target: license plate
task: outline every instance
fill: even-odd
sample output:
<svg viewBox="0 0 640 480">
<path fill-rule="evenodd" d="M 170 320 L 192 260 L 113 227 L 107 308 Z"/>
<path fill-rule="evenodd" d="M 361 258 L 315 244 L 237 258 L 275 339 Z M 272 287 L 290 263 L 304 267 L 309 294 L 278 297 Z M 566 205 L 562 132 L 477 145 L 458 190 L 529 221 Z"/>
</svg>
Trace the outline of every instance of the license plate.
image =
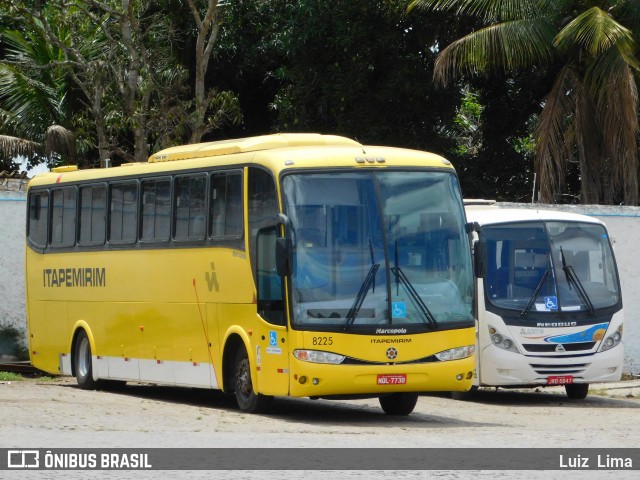
<svg viewBox="0 0 640 480">
<path fill-rule="evenodd" d="M 407 383 L 407 374 L 379 374 L 377 377 L 377 385 L 402 385 Z"/>
<path fill-rule="evenodd" d="M 573 376 L 549 376 L 547 380 L 547 384 L 550 385 L 561 385 L 572 384 L 573 382 Z"/>
</svg>

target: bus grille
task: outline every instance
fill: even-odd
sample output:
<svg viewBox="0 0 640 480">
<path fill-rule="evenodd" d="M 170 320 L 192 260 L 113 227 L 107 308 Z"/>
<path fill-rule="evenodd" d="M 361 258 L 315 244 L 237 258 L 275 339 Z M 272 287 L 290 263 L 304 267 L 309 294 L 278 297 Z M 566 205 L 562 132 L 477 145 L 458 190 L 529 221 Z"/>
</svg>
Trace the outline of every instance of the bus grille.
<svg viewBox="0 0 640 480">
<path fill-rule="evenodd" d="M 570 364 L 564 365 L 560 364 L 556 365 L 530 364 L 530 365 L 538 375 L 579 375 L 585 371 L 590 364 L 586 363 L 584 364 Z"/>
<path fill-rule="evenodd" d="M 523 348 L 528 352 L 543 353 L 555 353 L 558 344 L 523 344 Z M 585 351 L 589 351 L 593 349 L 595 345 L 595 342 L 580 342 L 576 343 L 570 343 L 562 344 L 564 351 L 568 352 Z"/>
</svg>

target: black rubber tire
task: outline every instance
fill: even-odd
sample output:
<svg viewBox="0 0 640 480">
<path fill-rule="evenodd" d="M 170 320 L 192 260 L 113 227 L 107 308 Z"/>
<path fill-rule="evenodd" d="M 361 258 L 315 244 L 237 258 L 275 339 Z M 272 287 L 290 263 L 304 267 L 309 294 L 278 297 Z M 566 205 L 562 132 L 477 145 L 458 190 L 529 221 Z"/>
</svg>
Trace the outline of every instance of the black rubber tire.
<svg viewBox="0 0 640 480">
<path fill-rule="evenodd" d="M 255 393 L 252 385 L 250 364 L 246 350 L 242 345 L 236 353 L 234 368 L 234 383 L 235 395 L 238 406 L 242 411 L 249 413 L 259 413 L 267 411 L 272 403 L 273 397 Z"/>
<path fill-rule="evenodd" d="M 78 385 L 81 389 L 90 390 L 96 389 L 98 385 L 97 381 L 93 379 L 92 368 L 92 355 L 90 343 L 87 335 L 84 330 L 80 330 L 77 335 L 73 360 L 74 360 L 74 367 L 75 375 Z"/>
<path fill-rule="evenodd" d="M 588 393 L 589 387 L 589 383 L 579 383 L 577 384 L 566 384 L 565 387 L 566 394 L 568 398 L 577 400 L 581 400 L 586 398 Z"/>
<path fill-rule="evenodd" d="M 380 404 L 384 412 L 389 415 L 405 416 L 412 413 L 419 397 L 418 393 L 395 393 L 391 394 L 385 395 L 379 397 Z"/>
</svg>

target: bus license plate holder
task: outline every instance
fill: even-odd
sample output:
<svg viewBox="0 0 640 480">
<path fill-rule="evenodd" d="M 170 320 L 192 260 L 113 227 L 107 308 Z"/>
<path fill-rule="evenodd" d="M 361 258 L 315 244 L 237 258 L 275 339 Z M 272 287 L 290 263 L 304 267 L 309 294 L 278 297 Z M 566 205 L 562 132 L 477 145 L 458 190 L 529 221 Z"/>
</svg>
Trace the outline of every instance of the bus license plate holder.
<svg viewBox="0 0 640 480">
<path fill-rule="evenodd" d="M 547 385 L 561 385 L 559 386 L 573 383 L 573 379 L 574 377 L 570 375 L 567 375 L 563 376 L 549 376 L 547 379 Z"/>
<path fill-rule="evenodd" d="M 407 383 L 407 374 L 377 374 L 377 385 L 403 385 Z"/>
</svg>

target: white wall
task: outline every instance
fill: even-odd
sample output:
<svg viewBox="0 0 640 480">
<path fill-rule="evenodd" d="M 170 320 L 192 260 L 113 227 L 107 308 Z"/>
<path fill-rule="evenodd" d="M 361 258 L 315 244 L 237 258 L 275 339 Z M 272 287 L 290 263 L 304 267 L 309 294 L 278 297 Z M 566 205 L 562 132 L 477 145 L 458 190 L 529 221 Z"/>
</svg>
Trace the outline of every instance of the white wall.
<svg viewBox="0 0 640 480">
<path fill-rule="evenodd" d="M 0 323 L 10 323 L 24 331 L 26 340 L 25 293 L 24 269 L 23 262 L 24 258 L 25 218 L 26 193 L 19 191 L 0 191 Z M 0 337 L 0 355 L 11 353 L 12 345 L 6 346 Z"/>
</svg>

